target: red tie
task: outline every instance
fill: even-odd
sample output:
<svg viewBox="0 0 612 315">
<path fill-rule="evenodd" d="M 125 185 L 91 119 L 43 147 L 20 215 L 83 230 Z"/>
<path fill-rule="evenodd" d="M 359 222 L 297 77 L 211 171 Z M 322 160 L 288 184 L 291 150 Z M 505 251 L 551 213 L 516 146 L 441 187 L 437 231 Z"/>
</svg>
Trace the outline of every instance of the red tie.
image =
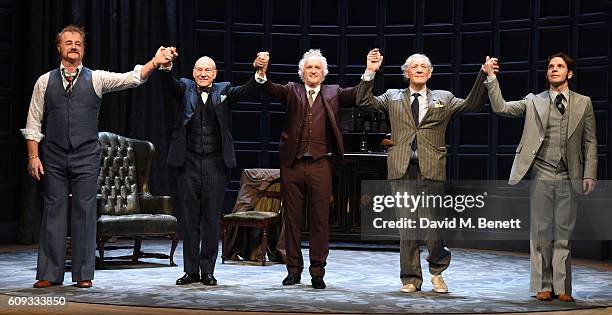
<svg viewBox="0 0 612 315">
<path fill-rule="evenodd" d="M 74 77 L 69 75 L 67 76 L 65 76 L 65 78 L 68 83 L 68 85 L 66 87 L 66 93 L 69 95 L 71 95 L 73 85 Z"/>
</svg>

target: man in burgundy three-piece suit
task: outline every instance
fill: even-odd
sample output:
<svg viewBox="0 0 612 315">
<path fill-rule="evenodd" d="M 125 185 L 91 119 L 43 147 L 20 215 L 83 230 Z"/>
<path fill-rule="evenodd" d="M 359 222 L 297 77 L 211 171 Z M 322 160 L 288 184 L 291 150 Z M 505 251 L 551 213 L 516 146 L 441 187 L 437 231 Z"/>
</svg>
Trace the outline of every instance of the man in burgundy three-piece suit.
<svg viewBox="0 0 612 315">
<path fill-rule="evenodd" d="M 283 201 L 288 276 L 283 280 L 283 285 L 293 285 L 300 282 L 304 263 L 300 247 L 302 220 L 305 206 L 307 206 L 310 237 L 310 273 L 312 277 L 312 284 L 315 289 L 324 289 L 326 285 L 323 279 L 325 272 L 326 261 L 329 251 L 328 223 L 329 209 L 332 191 L 332 168 L 331 155 L 343 160 L 343 144 L 339 109 L 341 105 L 354 106 L 356 97 L 355 88 L 342 88 L 337 85 L 321 85 L 328 72 L 326 59 L 319 50 L 311 50 L 305 53 L 299 64 L 298 72 L 303 83 L 292 82 L 282 85 L 267 80 L 263 85 L 266 92 L 286 105 L 286 114 L 279 145 L 281 168 L 282 202 Z"/>
</svg>

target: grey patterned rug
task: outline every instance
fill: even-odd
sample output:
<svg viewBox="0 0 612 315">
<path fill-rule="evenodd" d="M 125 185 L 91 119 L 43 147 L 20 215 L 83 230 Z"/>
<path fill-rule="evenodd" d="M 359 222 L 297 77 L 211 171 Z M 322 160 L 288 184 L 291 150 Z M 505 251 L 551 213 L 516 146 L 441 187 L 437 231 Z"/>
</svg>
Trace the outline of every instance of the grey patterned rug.
<svg viewBox="0 0 612 315">
<path fill-rule="evenodd" d="M 185 286 L 174 286 L 175 280 L 182 275 L 182 249 L 179 244 L 175 260 L 180 267 L 168 267 L 167 260 L 147 259 L 140 263 L 109 263 L 105 269 L 96 271 L 93 289 L 79 289 L 73 286 L 67 271 L 65 285 L 42 289 L 32 289 L 31 284 L 35 281 L 36 265 L 36 250 L 31 250 L 0 254 L 0 294 L 21 296 L 65 296 L 67 301 L 104 304 L 218 310 L 306 312 L 321 313 L 477 313 L 543 311 L 593 308 L 612 305 L 612 273 L 579 266 L 573 267 L 573 278 L 575 303 L 539 302 L 528 292 L 529 276 L 528 256 L 486 253 L 455 249 L 450 267 L 443 275 L 451 291 L 447 294 L 437 294 L 431 291 L 430 276 L 425 266 L 423 291 L 410 295 L 400 293 L 399 266 L 399 252 L 364 250 L 331 250 L 325 277 L 328 288 L 324 290 L 311 289 L 309 275 L 305 271 L 301 285 L 282 287 L 281 282 L 286 274 L 285 266 L 279 263 L 263 266 L 242 262 L 228 262 L 222 266 L 219 261 L 215 273 L 220 285 L 210 288 L 197 283 Z M 143 242 L 143 251 L 168 252 L 169 241 L 148 240 Z M 117 252 L 127 254 L 129 249 L 106 251 L 115 257 Z M 308 250 L 304 249 L 304 256 L 307 262 Z M 426 265 L 424 251 L 422 260 Z"/>
</svg>

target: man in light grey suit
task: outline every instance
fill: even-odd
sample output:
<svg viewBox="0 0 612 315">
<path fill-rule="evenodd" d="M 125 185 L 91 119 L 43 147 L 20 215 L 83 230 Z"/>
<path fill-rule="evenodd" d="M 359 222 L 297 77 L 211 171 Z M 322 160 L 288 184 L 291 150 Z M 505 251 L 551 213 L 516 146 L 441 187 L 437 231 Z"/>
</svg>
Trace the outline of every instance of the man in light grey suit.
<svg viewBox="0 0 612 315">
<path fill-rule="evenodd" d="M 402 89 L 390 89 L 380 96 L 372 95 L 373 79 L 382 62 L 383 58 L 378 49 L 372 49 L 367 56 L 367 68 L 357 89 L 357 105 L 371 107 L 383 111 L 388 111 L 392 130 L 391 140 L 395 145 L 390 148 L 387 161 L 388 169 L 388 179 L 397 180 L 413 180 L 424 186 L 427 191 L 436 191 L 441 181 L 446 180 L 446 153 L 445 134 L 446 128 L 453 114 L 468 111 L 480 111 L 484 105 L 487 91 L 484 86 L 485 74 L 480 70 L 475 83 L 466 99 L 455 97 L 451 92 L 443 90 L 429 90 L 426 84 L 432 74 L 433 67 L 428 57 L 421 54 L 414 54 L 409 57 L 401 68 L 405 77 L 409 82 L 409 87 Z M 420 290 L 423 281 L 420 260 L 420 255 L 416 238 L 409 238 L 403 230 L 400 234 L 400 275 L 403 285 L 400 292 L 411 293 Z M 447 293 L 448 289 L 441 275 L 450 263 L 451 255 L 444 242 L 435 235 L 430 234 L 425 240 L 429 253 L 427 259 L 432 277 L 433 291 L 440 293 Z M 424 212 L 421 216 L 429 214 L 429 209 L 419 209 Z"/>
<path fill-rule="evenodd" d="M 506 102 L 503 98 L 493 67 L 497 65 L 497 59 L 482 66 L 488 77 L 486 84 L 493 112 L 510 117 L 525 117 L 524 129 L 511 170 L 509 184 L 517 184 L 530 170 L 532 179 L 531 188 L 531 291 L 536 293 L 537 300 L 550 301 L 556 294 L 560 301 L 573 302 L 571 294 L 571 236 L 575 222 L 577 205 L 576 194 L 590 194 L 596 186 L 597 162 L 597 146 L 594 115 L 590 98 L 569 90 L 569 82 L 572 78 L 574 61 L 564 53 L 557 53 L 548 58 L 546 75 L 549 89 L 537 95 L 529 94 L 522 100 Z"/>
</svg>

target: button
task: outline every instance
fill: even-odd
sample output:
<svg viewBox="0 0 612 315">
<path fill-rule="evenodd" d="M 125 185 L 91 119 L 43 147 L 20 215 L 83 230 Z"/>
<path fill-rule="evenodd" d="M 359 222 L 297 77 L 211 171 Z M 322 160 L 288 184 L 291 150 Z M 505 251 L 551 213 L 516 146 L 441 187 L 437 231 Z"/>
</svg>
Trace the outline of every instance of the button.
<svg viewBox="0 0 612 315">
<path fill-rule="evenodd" d="M 536 153 L 535 149 L 533 152 L 532 150 L 532 154 L 535 155 Z"/>
<path fill-rule="evenodd" d="M 543 142 L 543 138 L 539 138 L 539 142 Z"/>
</svg>

